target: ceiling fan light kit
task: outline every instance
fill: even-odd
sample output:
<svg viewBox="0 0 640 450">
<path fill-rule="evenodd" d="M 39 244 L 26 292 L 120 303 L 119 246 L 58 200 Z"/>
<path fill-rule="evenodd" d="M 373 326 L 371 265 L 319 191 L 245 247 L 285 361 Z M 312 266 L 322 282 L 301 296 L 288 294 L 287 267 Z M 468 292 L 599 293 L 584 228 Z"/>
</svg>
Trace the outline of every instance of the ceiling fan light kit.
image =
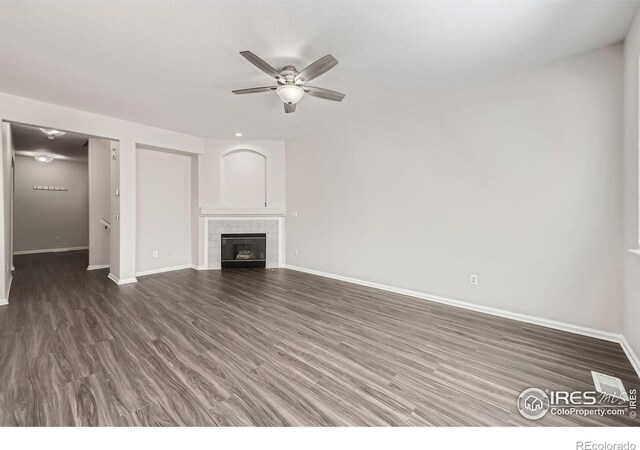
<svg viewBox="0 0 640 450">
<path fill-rule="evenodd" d="M 284 103 L 285 114 L 295 112 L 297 103 L 302 99 L 305 94 L 322 99 L 341 102 L 345 96 L 344 94 L 326 89 L 305 85 L 306 82 L 316 78 L 334 67 L 339 62 L 331 55 L 327 55 L 313 63 L 299 73 L 294 66 L 286 66 L 279 72 L 259 57 L 249 51 L 244 51 L 239 53 L 246 59 L 268 75 L 275 79 L 277 86 L 272 86 L 252 88 L 231 91 L 236 94 L 247 94 L 263 92 L 275 91 L 278 96 Z"/>
<path fill-rule="evenodd" d="M 301 87 L 294 85 L 289 84 L 285 84 L 277 88 L 276 91 L 277 94 L 282 101 L 290 105 L 298 103 L 301 100 L 305 93 Z"/>
</svg>

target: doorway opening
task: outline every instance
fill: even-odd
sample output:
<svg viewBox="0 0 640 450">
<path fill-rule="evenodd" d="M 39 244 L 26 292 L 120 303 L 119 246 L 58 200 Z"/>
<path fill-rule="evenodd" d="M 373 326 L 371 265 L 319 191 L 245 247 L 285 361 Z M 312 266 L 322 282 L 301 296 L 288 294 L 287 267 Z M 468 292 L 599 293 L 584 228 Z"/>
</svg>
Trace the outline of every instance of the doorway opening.
<svg viewBox="0 0 640 450">
<path fill-rule="evenodd" d="M 12 269 L 20 270 L 21 262 L 29 261 L 29 266 L 33 267 L 33 258 L 46 263 L 55 271 L 57 261 L 83 265 L 88 270 L 105 269 L 105 278 L 110 267 L 111 189 L 111 155 L 117 142 L 68 131 L 17 123 L 6 123 L 11 135 L 13 163 L 12 184 L 12 212 L 11 241 Z"/>
</svg>

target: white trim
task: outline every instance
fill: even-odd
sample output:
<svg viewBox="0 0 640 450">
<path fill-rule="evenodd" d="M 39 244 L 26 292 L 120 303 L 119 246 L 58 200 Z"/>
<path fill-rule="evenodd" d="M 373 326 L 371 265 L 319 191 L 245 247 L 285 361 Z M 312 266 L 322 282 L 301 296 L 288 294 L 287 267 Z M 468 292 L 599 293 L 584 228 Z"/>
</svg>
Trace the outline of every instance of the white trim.
<svg viewBox="0 0 640 450">
<path fill-rule="evenodd" d="M 248 217 L 228 216 L 222 217 L 203 217 L 204 221 L 204 269 L 201 270 L 220 270 L 209 267 L 209 221 L 216 221 L 239 220 L 274 220 L 278 222 L 278 268 L 285 268 L 285 249 L 284 228 L 285 224 L 284 217 L 272 216 Z"/>
<path fill-rule="evenodd" d="M 173 271 L 193 268 L 191 264 L 185 264 L 183 265 L 175 266 L 163 268 L 149 270 L 137 272 L 135 273 L 136 277 L 138 276 L 142 276 L 160 273 Z"/>
<path fill-rule="evenodd" d="M 6 294 L 6 298 L 4 298 L 0 299 L 0 306 L 7 305 L 8 305 L 9 301 L 10 291 L 12 286 L 13 276 L 10 276 L 9 280 L 8 287 Z"/>
<path fill-rule="evenodd" d="M 8 286 L 6 294 L 6 295 L 7 304 L 10 296 L 10 293 L 12 285 L 12 282 L 14 278 L 12 274 L 10 274 Z"/>
<path fill-rule="evenodd" d="M 121 279 L 123 280 L 118 279 L 118 277 L 112 273 L 108 273 L 108 278 L 115 282 L 118 285 L 122 285 L 127 284 L 134 283 L 138 281 L 135 277 L 127 279 Z"/>
<path fill-rule="evenodd" d="M 637 374 L 640 378 L 640 360 L 622 334 L 613 333 L 586 327 L 508 311 L 438 296 L 361 280 L 291 265 L 284 265 L 286 269 L 293 270 L 377 289 L 418 298 L 439 303 L 505 318 L 567 332 L 612 342 L 619 343 Z"/>
<path fill-rule="evenodd" d="M 91 265 L 87 267 L 87 269 L 88 271 L 101 269 L 110 268 L 110 264 L 106 264 L 102 265 Z"/>
<path fill-rule="evenodd" d="M 624 336 L 620 336 L 620 344 L 622 348 L 638 376 L 640 377 L 640 360 L 633 350 L 628 342 Z"/>
<path fill-rule="evenodd" d="M 613 333 L 571 324 L 494 308 L 419 292 L 351 278 L 295 266 L 286 265 L 285 268 L 360 285 L 435 302 L 483 313 L 555 329 L 596 338 L 613 342 L 620 342 L 620 335 Z"/>
<path fill-rule="evenodd" d="M 226 216 L 224 217 L 233 216 L 257 216 L 259 217 L 264 216 L 268 217 L 277 216 L 286 216 L 286 208 L 283 206 L 270 206 L 257 208 L 253 207 L 229 207 L 207 206 L 200 206 L 200 216 Z"/>
<path fill-rule="evenodd" d="M 80 247 L 73 247 L 61 248 L 39 249 L 35 250 L 15 251 L 14 250 L 13 255 L 33 254 L 44 253 L 48 253 L 63 252 L 81 250 L 87 250 L 90 248 L 87 246 Z"/>
<path fill-rule="evenodd" d="M 190 267 L 195 270 L 201 271 L 208 270 L 206 266 L 200 266 L 193 264 Z"/>
<path fill-rule="evenodd" d="M 279 220 L 279 237 L 278 235 L 279 242 L 279 256 L 278 267 L 283 269 L 286 265 L 286 243 L 285 232 L 286 220 L 283 218 Z"/>
<path fill-rule="evenodd" d="M 640 249 L 628 249 L 629 252 L 639 257 L 640 257 Z"/>
</svg>

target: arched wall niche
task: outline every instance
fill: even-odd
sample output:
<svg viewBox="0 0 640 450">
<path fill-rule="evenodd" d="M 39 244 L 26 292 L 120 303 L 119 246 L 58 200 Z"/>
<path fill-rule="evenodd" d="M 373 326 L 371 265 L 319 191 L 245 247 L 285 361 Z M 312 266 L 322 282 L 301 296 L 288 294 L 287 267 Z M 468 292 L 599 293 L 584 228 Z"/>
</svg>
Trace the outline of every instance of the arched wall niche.
<svg viewBox="0 0 640 450">
<path fill-rule="evenodd" d="M 221 172 L 220 178 L 221 182 L 221 203 L 223 207 L 267 207 L 267 155 L 258 150 L 241 148 L 228 151 L 221 156 L 220 168 Z"/>
</svg>

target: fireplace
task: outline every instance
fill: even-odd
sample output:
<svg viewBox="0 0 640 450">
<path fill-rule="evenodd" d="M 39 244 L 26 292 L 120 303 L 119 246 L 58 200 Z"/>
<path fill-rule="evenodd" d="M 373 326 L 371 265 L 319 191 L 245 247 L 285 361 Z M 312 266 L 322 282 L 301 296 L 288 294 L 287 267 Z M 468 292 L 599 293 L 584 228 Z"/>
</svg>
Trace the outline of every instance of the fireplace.
<svg viewBox="0 0 640 450">
<path fill-rule="evenodd" d="M 251 233 L 249 234 L 221 234 L 221 269 L 236 268 L 266 268 L 266 233 Z"/>
</svg>

